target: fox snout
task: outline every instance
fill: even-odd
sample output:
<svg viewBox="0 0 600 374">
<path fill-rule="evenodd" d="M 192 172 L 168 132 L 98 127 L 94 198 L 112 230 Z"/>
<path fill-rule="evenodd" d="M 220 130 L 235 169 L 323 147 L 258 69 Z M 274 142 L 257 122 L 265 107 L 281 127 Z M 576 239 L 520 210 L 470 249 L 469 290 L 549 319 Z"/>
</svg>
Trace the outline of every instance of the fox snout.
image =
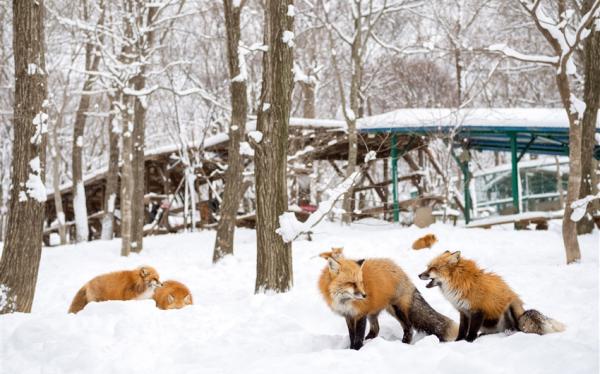
<svg viewBox="0 0 600 374">
<path fill-rule="evenodd" d="M 354 294 L 354 298 L 358 300 L 362 300 L 366 298 L 367 296 L 364 292 L 356 291 Z"/>
<path fill-rule="evenodd" d="M 420 274 L 419 273 L 419 278 L 422 280 L 429 280 L 430 278 L 429 273 L 426 271 L 424 272 Z"/>
</svg>

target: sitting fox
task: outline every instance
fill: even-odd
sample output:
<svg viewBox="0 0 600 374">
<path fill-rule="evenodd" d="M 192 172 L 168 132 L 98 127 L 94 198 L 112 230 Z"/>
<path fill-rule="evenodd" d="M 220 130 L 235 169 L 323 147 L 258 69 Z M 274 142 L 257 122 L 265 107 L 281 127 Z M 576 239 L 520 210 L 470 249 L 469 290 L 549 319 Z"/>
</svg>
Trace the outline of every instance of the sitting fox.
<svg viewBox="0 0 600 374">
<path fill-rule="evenodd" d="M 428 248 L 430 248 L 438 241 L 436 236 L 433 234 L 426 234 L 426 235 L 418 239 L 413 243 L 412 248 L 412 249 L 417 250 Z"/>
<path fill-rule="evenodd" d="M 159 275 L 154 268 L 147 266 L 143 266 L 134 270 L 113 272 L 97 276 L 86 283 L 77 293 L 73 300 L 69 309 L 69 313 L 76 313 L 80 311 L 90 302 L 95 302 L 113 300 L 147 299 L 152 298 L 155 288 L 160 287 Z"/>
<path fill-rule="evenodd" d="M 163 282 L 161 287 L 157 288 L 154 293 L 153 298 L 155 301 L 158 308 L 163 310 L 172 309 L 179 309 L 193 304 L 192 296 L 190 290 L 183 284 L 177 281 L 172 280 L 168 280 Z"/>
<path fill-rule="evenodd" d="M 321 253 L 320 256 L 328 260 L 328 266 L 324 268 L 319 280 L 319 288 L 326 302 L 332 310 L 346 319 L 350 340 L 350 348 L 358 350 L 362 347 L 365 338 L 366 320 L 369 319 L 370 329 L 366 339 L 375 338 L 379 332 L 378 315 L 382 310 L 386 310 L 399 321 L 404 331 L 402 342 L 409 344 L 412 340 L 413 329 L 435 335 L 442 341 L 450 341 L 456 338 L 459 326 L 450 319 L 437 312 L 427 303 L 401 268 L 389 259 L 370 259 L 357 261 L 344 258 L 341 247 L 329 252 Z"/>
<path fill-rule="evenodd" d="M 459 251 L 452 253 L 447 250 L 429 263 L 427 270 L 419 275 L 419 279 L 431 281 L 425 286 L 429 288 L 439 286 L 443 294 L 454 306 L 460 313 L 460 325 L 457 340 L 466 339 L 469 343 L 475 340 L 480 330 L 483 334 L 501 332 L 507 330 L 517 330 L 528 333 L 543 334 L 564 331 L 565 327 L 562 323 L 545 316 L 536 310 L 524 310 L 523 303 L 519 297 L 504 281 L 500 276 L 480 269 L 474 261 L 462 258 Z"/>
</svg>

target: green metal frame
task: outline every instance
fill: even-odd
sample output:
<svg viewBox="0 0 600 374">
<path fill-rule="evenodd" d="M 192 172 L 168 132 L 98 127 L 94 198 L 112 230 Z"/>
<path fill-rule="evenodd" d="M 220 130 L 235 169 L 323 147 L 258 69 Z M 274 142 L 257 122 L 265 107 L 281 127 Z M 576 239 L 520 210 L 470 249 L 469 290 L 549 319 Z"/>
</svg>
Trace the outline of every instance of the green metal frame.
<svg viewBox="0 0 600 374">
<path fill-rule="evenodd" d="M 516 136 L 515 132 L 510 134 L 511 158 L 511 176 L 512 188 L 513 206 L 515 210 L 515 213 L 520 213 L 519 201 L 519 197 L 518 168 L 518 163 L 520 159 L 517 155 L 517 145 Z"/>
<path fill-rule="evenodd" d="M 399 211 L 398 188 L 398 158 L 397 135 L 394 133 L 392 133 L 391 140 L 391 156 L 392 168 L 393 204 L 393 222 L 399 222 Z"/>
</svg>

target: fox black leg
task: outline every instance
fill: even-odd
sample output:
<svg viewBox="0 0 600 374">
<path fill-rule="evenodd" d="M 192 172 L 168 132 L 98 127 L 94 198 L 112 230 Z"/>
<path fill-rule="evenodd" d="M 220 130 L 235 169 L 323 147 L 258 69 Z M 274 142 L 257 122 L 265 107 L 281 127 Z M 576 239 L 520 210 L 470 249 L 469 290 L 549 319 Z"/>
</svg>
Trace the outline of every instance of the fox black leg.
<svg viewBox="0 0 600 374">
<path fill-rule="evenodd" d="M 369 333 L 367 335 L 365 339 L 372 339 L 378 336 L 379 330 L 380 330 L 378 320 L 378 315 L 374 314 L 368 316 L 368 319 L 370 327 Z"/>
<path fill-rule="evenodd" d="M 469 327 L 469 317 L 465 314 L 467 313 L 460 312 L 460 321 L 458 335 L 456 339 L 456 341 L 464 340 L 466 338 L 468 329 Z"/>
<path fill-rule="evenodd" d="M 412 324 L 409 319 L 407 315 L 397 306 L 393 305 L 394 314 L 400 323 L 403 329 L 404 335 L 403 333 L 402 343 L 410 344 L 412 340 Z"/>
<path fill-rule="evenodd" d="M 354 349 L 355 332 L 356 328 L 355 321 L 354 319 L 350 317 L 346 317 L 346 321 L 348 329 L 350 342 L 350 349 Z"/>
<path fill-rule="evenodd" d="M 357 320 L 356 319 L 355 330 L 354 343 L 352 349 L 359 350 L 363 345 L 365 334 L 367 318 L 363 317 Z"/>
<path fill-rule="evenodd" d="M 469 325 L 469 330 L 467 334 L 466 340 L 469 342 L 473 342 L 476 338 L 484 320 L 482 312 L 476 312 L 471 315 L 471 319 Z"/>
</svg>

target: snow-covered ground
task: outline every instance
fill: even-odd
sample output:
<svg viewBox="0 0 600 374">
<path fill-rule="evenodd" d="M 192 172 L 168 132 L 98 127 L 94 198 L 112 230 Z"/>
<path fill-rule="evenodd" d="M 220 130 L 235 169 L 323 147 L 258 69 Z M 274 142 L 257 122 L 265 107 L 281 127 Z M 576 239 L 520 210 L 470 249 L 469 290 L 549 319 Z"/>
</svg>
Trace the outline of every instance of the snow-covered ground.
<svg viewBox="0 0 600 374">
<path fill-rule="evenodd" d="M 119 257 L 119 241 L 101 242 L 44 249 L 32 314 L 0 315 L 0 372 L 4 374 L 47 373 L 327 373 L 335 372 L 358 373 L 598 373 L 598 299 L 599 293 L 598 266 L 599 232 L 581 237 L 582 263 L 565 266 L 559 227 L 553 221 L 550 231 L 516 231 L 502 226 L 491 230 L 463 229 L 437 224 L 428 229 L 404 228 L 369 219 L 348 227 L 325 222 L 317 229 L 312 242 L 298 241 L 293 244 L 295 285 L 291 292 L 278 295 L 254 295 L 255 263 L 255 233 L 250 230 L 238 230 L 236 236 L 236 254 L 215 266 L 211 265 L 214 231 L 147 238 L 143 253 L 125 258 Z M 529 306 L 567 324 L 567 332 L 542 336 L 519 333 L 485 336 L 472 343 L 461 342 L 439 343 L 437 338 L 419 336 L 411 346 L 401 343 L 402 332 L 399 323 L 382 313 L 380 337 L 368 342 L 360 351 L 350 351 L 345 322 L 326 307 L 316 286 L 318 276 L 325 263 L 317 254 L 333 246 L 343 245 L 348 257 L 389 257 L 401 265 L 434 308 L 457 320 L 458 314 L 436 289 L 426 289 L 417 276 L 433 256 L 445 250 L 462 250 L 463 256 L 476 259 L 482 266 L 501 274 Z M 193 293 L 195 305 L 181 310 L 162 311 L 155 308 L 152 301 L 92 303 L 76 316 L 65 313 L 77 289 L 93 276 L 113 270 L 133 268 L 147 263 L 157 268 L 163 280 L 176 279 L 187 284 Z M 440 241 L 432 250 L 414 251 L 409 249 L 413 240 L 429 231 L 435 233 Z"/>
</svg>

